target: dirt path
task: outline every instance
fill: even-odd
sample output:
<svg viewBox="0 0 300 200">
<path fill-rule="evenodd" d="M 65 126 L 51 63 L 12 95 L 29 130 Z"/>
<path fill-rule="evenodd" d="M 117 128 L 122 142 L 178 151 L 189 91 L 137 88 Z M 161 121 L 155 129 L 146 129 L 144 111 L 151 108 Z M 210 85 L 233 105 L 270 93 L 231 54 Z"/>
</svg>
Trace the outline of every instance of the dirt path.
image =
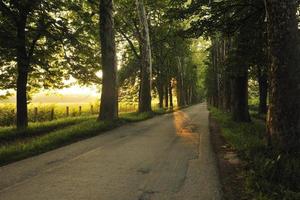
<svg viewBox="0 0 300 200">
<path fill-rule="evenodd" d="M 109 200 L 177 200 L 216 200 L 221 199 L 219 179 L 217 172 L 215 157 L 212 150 L 209 138 L 208 117 L 208 112 L 205 104 L 199 104 L 177 112 L 161 116 L 142 122 L 123 126 L 96 137 L 73 144 L 47 153 L 21 161 L 0 168 L 0 200 L 13 200 L 18 199 L 27 200 L 70 200 L 82 199 Z"/>
</svg>

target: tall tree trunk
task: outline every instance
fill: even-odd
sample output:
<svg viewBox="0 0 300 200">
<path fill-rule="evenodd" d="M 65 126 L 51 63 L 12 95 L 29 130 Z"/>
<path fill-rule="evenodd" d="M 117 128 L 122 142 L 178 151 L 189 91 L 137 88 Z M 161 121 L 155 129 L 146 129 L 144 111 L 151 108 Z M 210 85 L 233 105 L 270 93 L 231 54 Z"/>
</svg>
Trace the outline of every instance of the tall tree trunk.
<svg viewBox="0 0 300 200">
<path fill-rule="evenodd" d="M 299 152 L 300 136 L 300 66 L 298 28 L 298 22 L 296 14 L 297 10 L 296 0 L 267 0 L 268 24 L 268 33 L 270 49 L 270 56 L 271 62 L 269 76 L 269 107 L 267 123 L 267 128 L 271 143 L 279 147 L 282 151 L 291 153 L 296 151 Z"/>
<path fill-rule="evenodd" d="M 177 106 L 182 107 L 180 106 L 184 106 L 185 102 L 184 104 L 184 97 L 183 86 L 182 69 L 182 65 L 180 57 L 177 57 L 178 60 L 177 61 L 178 66 L 177 67 L 178 72 L 177 73 L 176 88 L 177 102 Z"/>
<path fill-rule="evenodd" d="M 188 85 L 185 90 L 186 91 L 185 95 L 185 99 L 186 105 L 190 105 L 190 88 Z"/>
<path fill-rule="evenodd" d="M 226 66 L 224 74 L 224 93 L 225 94 L 224 99 L 224 109 L 226 112 L 230 112 L 231 110 L 231 85 L 230 76 L 228 72 L 228 66 Z M 227 37 L 226 41 L 225 39 L 224 50 L 224 58 L 225 60 L 228 59 L 229 52 L 231 48 L 232 39 L 229 37 Z"/>
<path fill-rule="evenodd" d="M 225 78 L 224 93 L 224 100 L 223 105 L 224 109 L 226 112 L 230 112 L 231 110 L 231 84 L 228 74 L 225 74 Z"/>
<path fill-rule="evenodd" d="M 193 88 L 194 87 L 190 86 L 189 95 L 189 104 L 193 104 L 193 100 L 192 102 L 193 98 Z"/>
<path fill-rule="evenodd" d="M 267 112 L 267 103 L 268 85 L 268 81 L 267 72 L 266 72 L 260 67 L 258 67 L 258 74 L 259 92 L 259 113 L 262 114 L 266 114 Z"/>
<path fill-rule="evenodd" d="M 102 83 L 101 103 L 100 107 L 99 120 L 110 120 L 108 121 L 114 120 L 118 118 L 118 97 L 117 74 L 116 58 L 115 41 L 115 35 L 113 13 L 113 4 L 112 0 L 100 0 L 100 29 L 101 51 L 102 70 L 103 74 Z"/>
<path fill-rule="evenodd" d="M 139 21 L 141 29 L 141 37 L 139 43 L 140 41 L 141 51 L 141 82 L 140 89 L 139 108 L 139 112 L 150 112 L 152 111 L 151 106 L 151 89 L 152 69 L 151 52 L 150 43 L 149 28 L 145 9 L 144 5 L 143 0 L 136 0 L 136 5 L 138 13 Z"/>
<path fill-rule="evenodd" d="M 231 84 L 232 84 L 231 92 L 232 94 L 232 101 L 231 99 L 232 104 L 231 108 L 233 120 L 239 122 L 251 122 L 249 111 L 248 102 L 248 71 L 249 61 L 244 57 L 246 49 L 249 44 L 249 36 L 248 31 L 246 27 L 242 27 L 239 32 L 236 38 L 236 45 L 237 45 L 235 53 L 235 64 L 230 67 L 230 72 L 232 80 Z"/>
<path fill-rule="evenodd" d="M 246 71 L 242 74 L 235 75 L 232 81 L 232 109 L 231 107 L 232 112 L 233 120 L 239 122 L 250 122 L 250 116 L 248 108 L 248 76 Z"/>
<path fill-rule="evenodd" d="M 163 108 L 164 93 L 164 90 L 163 85 L 161 81 L 158 81 L 157 90 L 158 90 L 159 102 L 159 108 Z"/>
<path fill-rule="evenodd" d="M 27 100 L 27 87 L 28 77 L 29 63 L 29 59 L 27 54 L 25 38 L 25 30 L 27 18 L 28 17 L 21 14 L 17 23 L 17 40 L 18 38 L 17 47 L 17 69 L 18 73 L 17 80 L 17 117 L 16 124 L 18 129 L 22 129 L 27 127 L 28 125 L 28 121 Z"/>
<path fill-rule="evenodd" d="M 165 107 L 168 108 L 169 107 L 169 103 L 168 105 L 169 102 L 169 98 L 168 91 L 169 93 L 168 88 L 168 83 L 166 83 L 165 88 L 165 93 L 164 91 L 165 95 Z"/>
<path fill-rule="evenodd" d="M 171 109 L 173 106 L 173 99 L 172 86 L 171 81 L 169 81 L 169 93 L 170 105 Z"/>
<path fill-rule="evenodd" d="M 213 40 L 212 56 L 212 60 L 213 74 L 213 81 L 212 79 L 213 85 L 213 94 L 212 98 L 213 104 L 214 107 L 218 107 L 219 92 L 218 87 L 218 71 L 217 54 L 217 50 L 216 39 Z"/>
</svg>

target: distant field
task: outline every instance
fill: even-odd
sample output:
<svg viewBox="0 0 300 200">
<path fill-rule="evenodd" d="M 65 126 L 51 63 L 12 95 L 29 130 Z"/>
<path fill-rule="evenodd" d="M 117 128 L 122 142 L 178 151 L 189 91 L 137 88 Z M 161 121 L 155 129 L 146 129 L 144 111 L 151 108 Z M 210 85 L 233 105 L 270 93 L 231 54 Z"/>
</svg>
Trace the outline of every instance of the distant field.
<svg viewBox="0 0 300 200">
<path fill-rule="evenodd" d="M 94 115 L 99 113 L 99 104 L 93 103 L 58 103 L 54 104 L 48 103 L 44 104 L 36 103 L 32 103 L 28 105 L 28 112 L 29 122 L 38 122 L 49 121 L 61 118 L 84 116 Z M 14 125 L 16 116 L 16 108 L 15 104 L 11 103 L 0 103 L 0 126 L 9 126 Z M 136 111 L 138 107 L 136 103 L 127 103 L 121 102 L 123 103 L 119 103 L 119 112 L 123 113 L 126 112 L 132 112 Z"/>
</svg>

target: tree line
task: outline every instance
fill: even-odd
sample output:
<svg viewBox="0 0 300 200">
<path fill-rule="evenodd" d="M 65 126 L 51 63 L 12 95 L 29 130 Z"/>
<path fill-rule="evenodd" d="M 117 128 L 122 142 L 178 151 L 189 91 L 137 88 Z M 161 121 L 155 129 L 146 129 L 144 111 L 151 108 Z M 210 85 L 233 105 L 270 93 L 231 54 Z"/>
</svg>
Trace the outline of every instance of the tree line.
<svg viewBox="0 0 300 200">
<path fill-rule="evenodd" d="M 28 110 L 27 106 L 31 95 L 42 89 L 59 88 L 65 87 L 64 81 L 73 76 L 80 84 L 94 84 L 101 85 L 101 102 L 99 116 L 99 120 L 114 120 L 118 118 L 118 102 L 123 93 L 133 93 L 137 96 L 139 112 L 152 112 L 151 101 L 153 95 L 158 95 L 160 107 L 173 107 L 173 93 L 177 95 L 178 105 L 183 106 L 198 101 L 200 97 L 197 62 L 193 60 L 192 40 L 181 37 L 178 32 L 184 27 L 184 23 L 172 20 L 168 14 L 170 8 L 184 7 L 180 2 L 165 0 L 161 1 L 125 0 L 97 0 L 67 0 L 63 1 L 29 0 L 20 1 L 0 0 L 0 64 L 1 68 L 0 77 L 1 81 L 0 86 L 1 90 L 16 90 L 16 122 L 17 128 L 22 129 L 28 127 Z M 97 76 L 97 72 L 102 69 L 102 77 Z M 121 61 L 123 67 L 118 70 Z"/>
<path fill-rule="evenodd" d="M 235 1 L 194 1 L 185 9 L 175 9 L 173 13 L 180 12 L 182 18 L 188 18 L 192 20 L 190 27 L 183 33 L 190 37 L 196 37 L 203 35 L 211 38 L 210 59 L 206 77 L 207 97 L 209 104 L 232 114 L 233 120 L 239 122 L 250 122 L 251 118 L 249 113 L 248 98 L 249 79 L 256 80 L 259 85 L 259 112 L 266 115 L 266 137 L 271 148 L 278 149 L 282 152 L 293 154 L 299 152 L 300 136 L 300 66 L 298 17 L 299 9 L 299 1 L 293 0 L 263 0 L 239 0 Z"/>
</svg>

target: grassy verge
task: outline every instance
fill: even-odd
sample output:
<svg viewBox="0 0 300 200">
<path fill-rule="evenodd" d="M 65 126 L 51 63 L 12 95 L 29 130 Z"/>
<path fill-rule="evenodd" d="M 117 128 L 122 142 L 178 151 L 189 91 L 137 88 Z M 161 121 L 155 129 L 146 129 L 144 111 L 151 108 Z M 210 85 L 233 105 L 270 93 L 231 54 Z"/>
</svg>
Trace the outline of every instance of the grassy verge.
<svg viewBox="0 0 300 200">
<path fill-rule="evenodd" d="M 16 127 L 11 126 L 9 127 L 4 127 L 0 128 L 0 144 L 8 143 L 9 142 L 13 142 L 21 139 L 34 137 L 54 131 L 58 129 L 64 128 L 68 126 L 74 125 L 91 119 L 95 119 L 97 117 L 95 116 L 85 116 L 83 117 L 63 118 L 56 120 L 52 121 L 44 122 L 29 123 L 29 127 L 25 130 L 17 130 Z"/>
<path fill-rule="evenodd" d="M 0 146 L 0 166 L 35 155 L 51 150 L 76 141 L 98 135 L 104 131 L 106 131 L 128 122 L 139 122 L 151 118 L 156 115 L 164 114 L 172 111 L 173 110 L 160 109 L 150 113 L 124 113 L 120 114 L 120 120 L 113 122 L 99 122 L 95 123 L 96 117 L 87 117 L 63 119 L 51 122 L 38 123 L 30 124 L 29 128 L 26 132 L 18 131 L 12 127 L 0 129 L 0 137 L 4 141 L 9 141 Z M 14 140 L 15 137 L 19 139 Z"/>
<path fill-rule="evenodd" d="M 210 109 L 212 117 L 220 124 L 222 134 L 226 140 L 238 153 L 239 157 L 247 163 L 245 172 L 246 180 L 246 191 L 255 197 L 252 199 L 263 200 L 271 199 L 274 200 L 293 200 L 300 199 L 300 187 L 299 183 L 300 177 L 300 159 L 299 155 L 285 155 L 269 149 L 264 142 L 265 130 L 265 125 L 263 121 L 254 119 L 252 123 L 237 123 L 232 121 L 231 117 L 228 113 L 224 113 L 214 108 Z"/>
</svg>

